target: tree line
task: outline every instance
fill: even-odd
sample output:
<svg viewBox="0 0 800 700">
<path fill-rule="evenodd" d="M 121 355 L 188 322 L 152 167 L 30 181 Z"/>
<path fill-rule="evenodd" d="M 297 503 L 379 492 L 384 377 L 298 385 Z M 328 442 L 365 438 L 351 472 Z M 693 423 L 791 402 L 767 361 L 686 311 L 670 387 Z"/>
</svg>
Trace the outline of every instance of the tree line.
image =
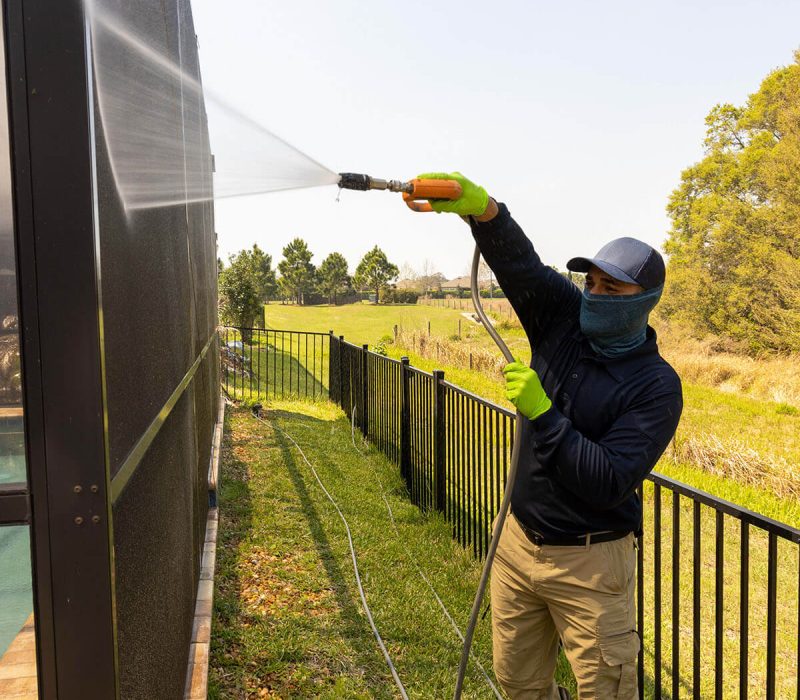
<svg viewBox="0 0 800 700">
<path fill-rule="evenodd" d="M 256 244 L 229 257 L 227 266 L 218 258 L 218 282 L 220 305 L 220 316 L 223 323 L 243 327 L 252 327 L 257 319 L 261 320 L 263 305 L 268 301 L 278 299 L 299 304 L 319 303 L 326 300 L 334 305 L 340 299 L 364 291 L 374 293 L 376 303 L 392 281 L 398 277 L 399 270 L 377 245 L 365 254 L 357 266 L 354 275 L 350 276 L 347 260 L 339 251 L 329 254 L 317 268 L 311 261 L 313 255 L 303 238 L 295 238 L 282 249 L 283 258 L 274 269 L 272 257 Z"/>
<path fill-rule="evenodd" d="M 682 172 L 680 186 L 672 193 L 667 209 L 673 225 L 664 249 L 669 255 L 667 283 L 661 309 L 666 316 L 684 322 L 696 336 L 711 333 L 735 341 L 743 350 L 755 354 L 771 351 L 800 351 L 800 50 L 791 65 L 772 71 L 743 106 L 717 104 L 706 117 L 705 157 Z"/>
</svg>

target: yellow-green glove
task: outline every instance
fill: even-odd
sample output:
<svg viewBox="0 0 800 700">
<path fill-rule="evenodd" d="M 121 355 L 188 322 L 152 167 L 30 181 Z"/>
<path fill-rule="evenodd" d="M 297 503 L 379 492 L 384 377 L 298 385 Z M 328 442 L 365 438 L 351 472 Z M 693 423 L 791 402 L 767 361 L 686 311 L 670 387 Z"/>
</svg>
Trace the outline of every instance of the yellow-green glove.
<svg viewBox="0 0 800 700">
<path fill-rule="evenodd" d="M 503 370 L 506 381 L 506 396 L 512 402 L 522 415 L 532 420 L 543 414 L 550 409 L 552 402 L 547 396 L 535 371 L 517 360 L 505 366 Z"/>
<path fill-rule="evenodd" d="M 462 194 L 457 200 L 436 200 L 430 201 L 432 209 L 438 213 L 446 212 L 453 213 L 463 216 L 479 216 L 484 213 L 488 205 L 489 197 L 485 189 L 473 183 L 457 171 L 452 173 L 427 173 L 416 176 L 420 179 L 444 179 L 457 181 L 462 186 Z"/>
</svg>

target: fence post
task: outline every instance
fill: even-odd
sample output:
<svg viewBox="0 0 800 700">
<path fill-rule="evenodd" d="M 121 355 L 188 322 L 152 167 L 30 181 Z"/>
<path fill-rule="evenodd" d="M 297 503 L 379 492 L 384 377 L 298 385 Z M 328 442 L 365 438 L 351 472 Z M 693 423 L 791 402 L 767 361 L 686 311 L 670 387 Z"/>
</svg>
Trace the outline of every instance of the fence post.
<svg viewBox="0 0 800 700">
<path fill-rule="evenodd" d="M 446 442 L 446 427 L 444 371 L 440 370 L 433 370 L 434 388 L 434 414 L 433 418 L 434 430 L 434 470 L 435 480 L 434 489 L 436 509 L 444 513 L 446 500 L 446 480 L 445 469 L 446 454 L 445 450 Z"/>
<path fill-rule="evenodd" d="M 336 361 L 334 356 L 335 352 L 335 338 L 333 334 L 333 330 L 329 330 L 329 347 L 328 370 L 328 382 L 329 386 L 328 391 L 330 400 L 338 404 L 338 398 L 336 395 L 334 385 L 334 371 L 336 367 Z"/>
<path fill-rule="evenodd" d="M 361 427 L 363 435 L 366 437 L 368 433 L 368 415 L 367 402 L 369 393 L 368 390 L 368 358 L 369 348 L 368 344 L 362 344 L 361 365 L 362 392 L 361 401 Z"/>
<path fill-rule="evenodd" d="M 400 447 L 400 464 L 401 474 L 409 486 L 410 484 L 410 401 L 409 378 L 409 358 L 404 355 L 401 359 L 401 414 Z"/>
<path fill-rule="evenodd" d="M 339 385 L 338 389 L 339 397 L 339 405 L 344 411 L 344 393 L 343 389 L 344 385 L 343 359 L 344 341 L 344 336 L 340 335 L 338 338 L 338 351 Z"/>
</svg>

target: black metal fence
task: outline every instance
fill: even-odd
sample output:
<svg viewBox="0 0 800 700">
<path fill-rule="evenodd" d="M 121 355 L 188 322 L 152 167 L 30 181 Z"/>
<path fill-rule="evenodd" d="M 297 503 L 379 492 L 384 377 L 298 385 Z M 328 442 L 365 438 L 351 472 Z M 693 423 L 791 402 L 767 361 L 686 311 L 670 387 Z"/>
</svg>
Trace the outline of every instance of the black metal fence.
<svg viewBox="0 0 800 700">
<path fill-rule="evenodd" d="M 638 626 L 643 643 L 639 661 L 640 695 L 655 698 L 800 698 L 800 531 L 654 472 L 640 489 L 644 514 L 644 534 L 638 541 Z M 280 397 L 273 361 L 258 365 L 261 352 L 274 357 L 285 374 L 298 363 L 297 377 L 313 377 L 306 395 L 304 382 L 285 384 L 283 394 L 317 396 L 317 388 L 352 417 L 365 436 L 399 466 L 413 502 L 424 510 L 439 510 L 452 526 L 454 537 L 478 557 L 485 556 L 493 520 L 502 498 L 513 439 L 514 413 L 445 381 L 443 372 L 426 373 L 410 366 L 407 359 L 393 360 L 344 341 L 340 336 L 291 332 L 295 339 L 289 342 L 282 331 L 260 331 L 269 335 L 230 350 L 240 355 L 239 365 L 223 366 L 223 378 L 243 397 L 254 386 Z M 329 363 L 325 371 L 318 366 L 315 346 Z M 242 338 L 222 331 L 223 346 Z M 271 380 L 262 373 L 265 365 L 274 373 Z M 303 352 L 311 347 L 310 361 Z"/>
<path fill-rule="evenodd" d="M 638 548 L 638 626 L 643 639 L 639 668 L 641 696 L 657 698 L 800 698 L 800 605 L 800 531 L 655 473 L 639 491 L 644 505 L 644 534 Z M 410 366 L 407 359 L 394 360 L 330 336 L 330 397 L 355 419 L 363 434 L 399 465 L 413 502 L 424 510 L 439 510 L 452 525 L 454 538 L 480 558 L 486 553 L 493 520 L 502 498 L 514 432 L 514 413 L 445 381 L 443 372 L 426 373 Z"/>
<path fill-rule="evenodd" d="M 229 395 L 237 399 L 302 398 L 328 398 L 330 334 L 296 331 L 249 328 L 222 327 L 219 331 L 222 386 Z"/>
</svg>

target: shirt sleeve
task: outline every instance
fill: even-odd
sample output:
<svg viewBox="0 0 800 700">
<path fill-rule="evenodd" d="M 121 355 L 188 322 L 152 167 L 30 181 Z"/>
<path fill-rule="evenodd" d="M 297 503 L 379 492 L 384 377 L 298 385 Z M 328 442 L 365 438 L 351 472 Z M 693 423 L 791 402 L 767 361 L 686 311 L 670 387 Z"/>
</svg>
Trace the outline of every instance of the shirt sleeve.
<svg viewBox="0 0 800 700">
<path fill-rule="evenodd" d="M 535 345 L 553 322 L 569 316 L 577 317 L 580 307 L 581 292 L 572 282 L 550 267 L 542 263 L 531 242 L 511 216 L 505 204 L 499 202 L 497 215 L 488 222 L 480 223 L 473 219 L 471 225 L 473 235 L 485 260 L 496 276 L 499 284 L 518 316 L 531 344 Z"/>
<path fill-rule="evenodd" d="M 682 409 L 682 397 L 679 387 L 677 392 L 644 396 L 619 417 L 600 440 L 592 441 L 574 428 L 571 422 L 554 406 L 547 412 L 532 422 L 533 449 L 540 464 L 564 487 L 599 510 L 611 509 L 629 498 L 651 471 L 674 435 Z"/>
</svg>

